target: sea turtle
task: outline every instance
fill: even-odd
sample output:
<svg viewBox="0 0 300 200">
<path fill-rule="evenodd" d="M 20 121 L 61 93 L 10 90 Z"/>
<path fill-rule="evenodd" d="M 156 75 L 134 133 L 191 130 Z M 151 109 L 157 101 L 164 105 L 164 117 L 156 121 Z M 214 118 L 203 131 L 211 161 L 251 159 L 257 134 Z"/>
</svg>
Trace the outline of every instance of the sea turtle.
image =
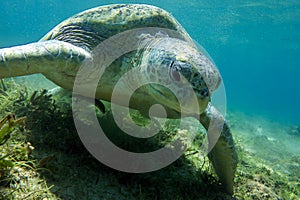
<svg viewBox="0 0 300 200">
<path fill-rule="evenodd" d="M 78 69 L 84 61 L 91 58 L 94 49 L 106 39 L 125 31 L 138 28 L 153 27 L 165 28 L 175 31 L 180 39 L 173 39 L 169 36 L 158 32 L 154 35 L 142 34 L 137 44 L 146 47 L 122 56 L 112 63 L 103 80 L 99 82 L 96 93 L 96 99 L 110 101 L 113 88 L 116 83 L 116 77 L 120 77 L 128 70 L 134 68 L 139 69 L 143 77 L 159 77 L 158 68 L 166 68 L 169 74 L 163 74 L 175 81 L 180 82 L 187 80 L 195 92 L 200 109 L 200 113 L 193 113 L 193 107 L 181 112 L 176 99 L 164 87 L 153 85 L 144 90 L 140 90 L 131 100 L 130 107 L 141 111 L 149 109 L 151 105 L 159 103 L 167 109 L 168 117 L 175 118 L 183 114 L 196 116 L 207 130 L 211 121 L 221 122 L 222 128 L 221 135 L 208 155 L 218 176 L 229 194 L 233 194 L 233 181 L 237 163 L 237 157 L 231 132 L 222 115 L 210 104 L 211 93 L 218 88 L 221 80 L 219 73 L 214 65 L 202 51 L 198 49 L 188 34 L 172 15 L 164 10 L 154 6 L 139 4 L 116 4 L 112 5 L 102 6 L 81 12 L 59 24 L 39 41 L 25 45 L 0 49 L 0 78 L 12 77 L 39 73 L 63 88 L 72 91 L 74 80 Z M 163 46 L 167 43 L 172 47 L 170 52 L 159 49 L 152 50 L 147 46 Z M 146 42 L 152 37 L 156 38 L 155 42 Z M 177 88 L 180 92 L 183 88 Z"/>
</svg>

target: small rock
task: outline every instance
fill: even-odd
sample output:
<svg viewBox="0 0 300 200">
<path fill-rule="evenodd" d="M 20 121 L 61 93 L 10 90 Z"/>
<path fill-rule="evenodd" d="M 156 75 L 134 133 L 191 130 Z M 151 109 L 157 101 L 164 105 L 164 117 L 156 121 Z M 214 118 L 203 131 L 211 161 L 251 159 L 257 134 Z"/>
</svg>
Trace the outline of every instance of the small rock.
<svg viewBox="0 0 300 200">
<path fill-rule="evenodd" d="M 297 125 L 293 126 L 292 126 L 288 132 L 289 135 L 300 136 L 300 127 Z"/>
</svg>

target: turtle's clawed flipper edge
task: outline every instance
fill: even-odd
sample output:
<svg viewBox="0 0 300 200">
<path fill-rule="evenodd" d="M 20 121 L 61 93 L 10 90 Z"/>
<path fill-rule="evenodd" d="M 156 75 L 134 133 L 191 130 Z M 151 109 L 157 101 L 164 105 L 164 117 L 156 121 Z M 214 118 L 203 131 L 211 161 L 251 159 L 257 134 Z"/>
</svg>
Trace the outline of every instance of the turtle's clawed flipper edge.
<svg viewBox="0 0 300 200">
<path fill-rule="evenodd" d="M 200 122 L 205 128 L 208 132 L 208 156 L 213 166 L 216 173 L 220 179 L 227 193 L 233 195 L 233 182 L 238 160 L 238 157 L 235 149 L 232 135 L 227 123 L 226 123 L 222 114 L 217 111 L 212 105 L 209 105 L 206 110 L 206 112 L 200 115 Z"/>
<path fill-rule="evenodd" d="M 50 40 L 48 41 L 44 41 L 32 43 L 25 45 L 18 46 L 0 49 L 0 78 L 4 78 L 9 77 L 26 75 L 38 73 L 53 73 L 57 71 L 60 72 L 68 72 L 70 68 L 78 68 L 83 61 L 87 58 L 90 58 L 90 53 L 81 48 L 66 42 L 54 40 Z"/>
</svg>

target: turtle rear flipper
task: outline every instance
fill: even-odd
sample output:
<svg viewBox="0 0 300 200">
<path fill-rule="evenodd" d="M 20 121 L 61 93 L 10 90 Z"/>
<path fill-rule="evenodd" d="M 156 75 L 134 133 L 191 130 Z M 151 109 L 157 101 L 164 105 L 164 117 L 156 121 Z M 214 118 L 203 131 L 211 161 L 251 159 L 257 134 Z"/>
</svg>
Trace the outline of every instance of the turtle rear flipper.
<svg viewBox="0 0 300 200">
<path fill-rule="evenodd" d="M 0 49 L 0 78 L 4 78 L 9 77 L 26 75 L 38 73 L 50 73 L 55 71 L 58 72 L 66 72 L 71 68 L 78 68 L 85 59 L 90 57 L 90 53 L 81 48 L 68 43 L 61 41 L 52 40 L 46 41 L 39 42 L 13 47 Z"/>
<path fill-rule="evenodd" d="M 208 105 L 206 111 L 200 115 L 200 122 L 205 128 L 208 132 L 208 156 L 213 166 L 215 171 L 223 185 L 227 193 L 233 195 L 233 185 L 234 177 L 237 165 L 238 159 L 237 153 L 235 149 L 232 135 L 227 123 L 226 123 L 224 118 L 221 113 L 218 112 L 212 105 Z"/>
</svg>

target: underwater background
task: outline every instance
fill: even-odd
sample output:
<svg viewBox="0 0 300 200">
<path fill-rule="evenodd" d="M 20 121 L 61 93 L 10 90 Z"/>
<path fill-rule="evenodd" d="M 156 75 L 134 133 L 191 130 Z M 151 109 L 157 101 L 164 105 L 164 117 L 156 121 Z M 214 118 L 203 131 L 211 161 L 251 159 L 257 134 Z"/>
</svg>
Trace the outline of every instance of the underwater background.
<svg viewBox="0 0 300 200">
<path fill-rule="evenodd" d="M 254 113 L 266 116 L 277 121 L 300 123 L 300 108 L 299 104 L 300 100 L 299 78 L 300 66 L 300 2 L 296 0 L 287 0 L 279 1 L 269 0 L 259 1 L 255 0 L 230 2 L 214 0 L 210 1 L 192 0 L 182 2 L 178 0 L 118 1 L 110 1 L 88 0 L 83 2 L 78 0 L 70 1 L 51 0 L 46 2 L 37 0 L 28 0 L 22 1 L 12 0 L 10 1 L 2 1 L 1 6 L 0 47 L 5 47 L 37 41 L 61 21 L 83 10 L 101 5 L 116 3 L 145 3 L 158 6 L 172 13 L 176 19 L 180 22 L 190 35 L 195 40 L 206 49 L 220 70 L 226 89 L 228 107 L 250 113 Z"/>
<path fill-rule="evenodd" d="M 205 49 L 216 64 L 222 76 L 226 91 L 227 103 L 227 118 L 233 130 L 235 139 L 244 150 L 250 152 L 251 156 L 259 157 L 274 170 L 284 174 L 284 176 L 292 175 L 291 181 L 299 191 L 300 147 L 300 51 L 300 0 L 265 0 L 261 1 L 255 0 L 224 1 L 216 0 L 189 0 L 185 1 L 177 0 L 120 1 L 114 0 L 75 0 L 71 1 L 51 0 L 47 1 L 37 0 L 10 0 L 1 2 L 0 23 L 0 48 L 24 44 L 37 41 L 59 23 L 65 19 L 79 12 L 93 7 L 115 3 L 142 3 L 155 5 L 169 11 L 181 24 L 195 41 Z M 28 85 L 34 85 L 38 88 L 50 88 L 55 86 L 39 76 L 34 76 L 27 81 Z M 298 199 L 297 192 L 294 192 L 290 199 Z M 33 81 L 44 81 L 38 84 Z M 293 157 L 293 161 L 287 159 Z"/>
</svg>

